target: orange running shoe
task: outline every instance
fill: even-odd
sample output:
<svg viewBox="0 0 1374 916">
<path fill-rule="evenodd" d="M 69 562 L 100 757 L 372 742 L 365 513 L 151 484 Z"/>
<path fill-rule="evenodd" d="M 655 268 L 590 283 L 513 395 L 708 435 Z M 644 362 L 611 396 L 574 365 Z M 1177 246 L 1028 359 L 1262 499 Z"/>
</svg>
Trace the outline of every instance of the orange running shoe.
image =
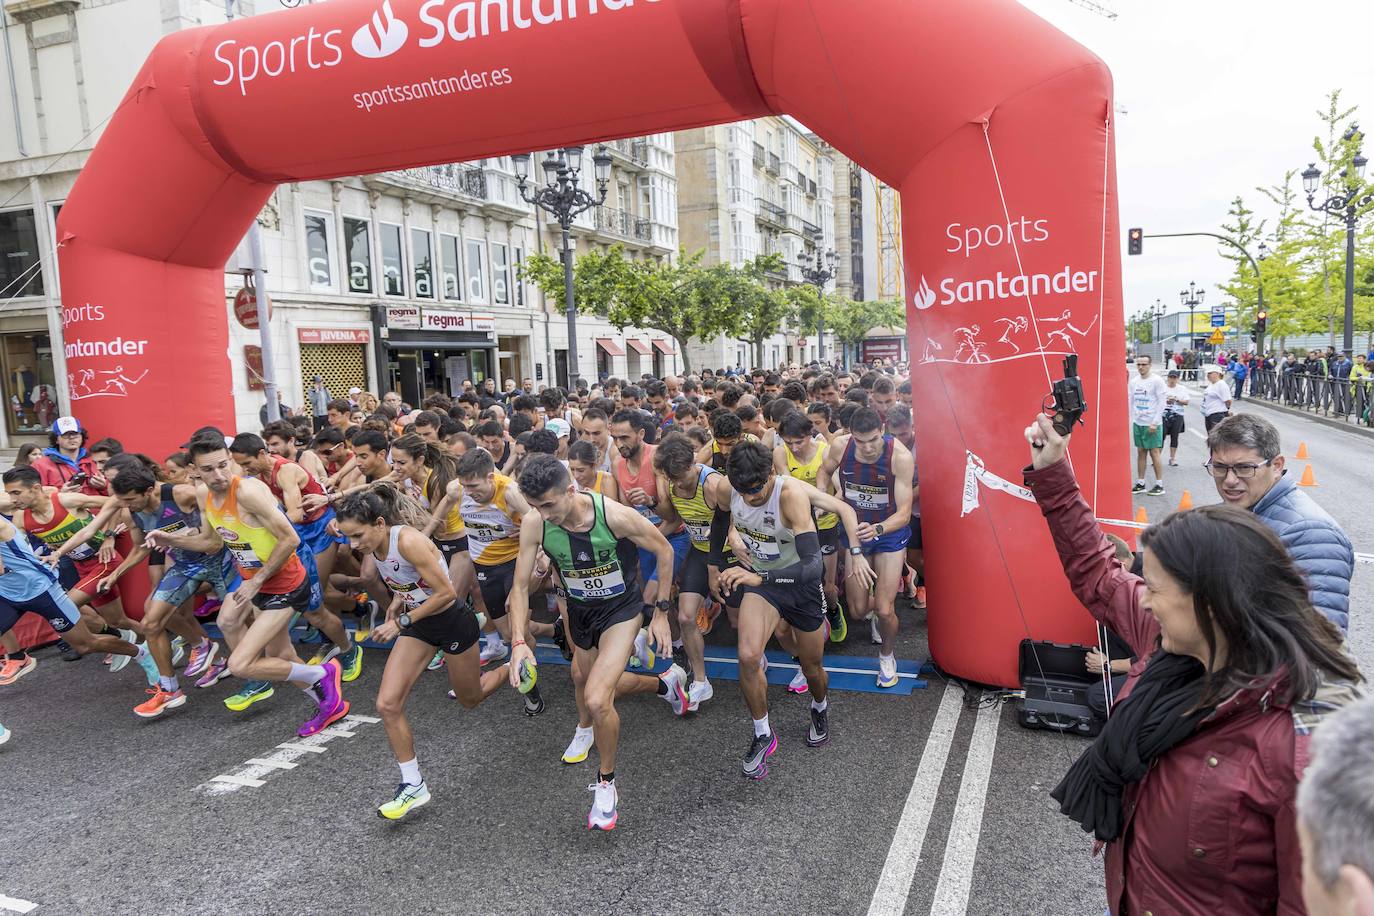
<svg viewBox="0 0 1374 916">
<path fill-rule="evenodd" d="M 923 584 L 915 589 L 914 606 L 917 609 L 926 609 L 926 588 Z"/>
<path fill-rule="evenodd" d="M 710 634 L 721 611 L 721 605 L 717 602 L 712 601 L 702 605 L 697 614 L 696 625 L 703 636 Z"/>
<path fill-rule="evenodd" d="M 186 697 L 183 691 L 179 688 L 173 691 L 167 691 L 159 687 L 147 689 L 150 697 L 147 701 L 135 707 L 134 712 L 139 716 L 145 718 L 155 718 L 160 716 L 168 709 L 175 708 L 185 704 Z"/>
<path fill-rule="evenodd" d="M 9 658 L 4 660 L 0 667 L 0 686 L 8 686 L 35 668 L 37 664 L 37 658 L 31 655 L 26 655 L 23 660 Z"/>
</svg>

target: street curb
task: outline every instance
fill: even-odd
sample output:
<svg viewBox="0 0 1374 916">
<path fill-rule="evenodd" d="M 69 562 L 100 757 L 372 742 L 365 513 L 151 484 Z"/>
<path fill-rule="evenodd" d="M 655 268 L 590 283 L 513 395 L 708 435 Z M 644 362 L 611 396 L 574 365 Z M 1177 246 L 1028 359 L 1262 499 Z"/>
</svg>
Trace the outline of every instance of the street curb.
<svg viewBox="0 0 1374 916">
<path fill-rule="evenodd" d="M 1247 405 L 1256 405 L 1288 415 L 1306 418 L 1320 424 L 1368 439 L 1374 439 L 1374 428 L 1367 427 L 1295 408 L 1273 403 L 1263 399 L 1245 398 L 1239 403 Z"/>
</svg>

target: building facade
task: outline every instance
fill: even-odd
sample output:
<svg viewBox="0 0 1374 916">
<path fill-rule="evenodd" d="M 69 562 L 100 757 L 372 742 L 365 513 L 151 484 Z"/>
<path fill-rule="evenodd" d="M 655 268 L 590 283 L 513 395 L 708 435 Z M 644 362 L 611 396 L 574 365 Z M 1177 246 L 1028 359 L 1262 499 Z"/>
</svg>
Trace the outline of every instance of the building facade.
<svg viewBox="0 0 1374 916">
<path fill-rule="evenodd" d="M 428 393 L 460 391 L 464 380 L 566 385 L 569 336 L 562 304 L 518 276 L 519 266 L 532 252 L 558 253 L 558 224 L 523 201 L 508 157 L 336 179 L 280 186 L 259 217 L 265 251 L 274 378 L 289 406 L 299 406 L 314 374 L 339 396 L 352 387 L 378 392 L 393 388 L 414 404 Z M 53 417 L 71 410 L 62 341 L 63 310 L 83 307 L 62 301 L 56 262 L 55 218 L 104 125 L 157 39 L 178 29 L 225 22 L 225 6 L 193 0 L 6 0 L 4 10 L 7 91 L 0 92 L 0 330 L 0 375 L 7 406 L 0 447 L 44 434 Z M 578 254 L 622 245 L 630 258 L 670 259 L 678 252 L 676 160 L 671 133 L 608 143 L 613 165 L 605 204 L 579 216 L 571 234 Z M 681 365 L 675 344 L 661 332 L 617 329 L 597 317 L 581 315 L 577 324 L 578 373 L 585 379 L 676 372 Z M 226 264 L 225 302 L 238 425 L 255 430 L 264 400 L 261 342 L 245 288 L 246 246 Z M 252 2 L 239 0 L 236 15 L 253 15 Z"/>
</svg>

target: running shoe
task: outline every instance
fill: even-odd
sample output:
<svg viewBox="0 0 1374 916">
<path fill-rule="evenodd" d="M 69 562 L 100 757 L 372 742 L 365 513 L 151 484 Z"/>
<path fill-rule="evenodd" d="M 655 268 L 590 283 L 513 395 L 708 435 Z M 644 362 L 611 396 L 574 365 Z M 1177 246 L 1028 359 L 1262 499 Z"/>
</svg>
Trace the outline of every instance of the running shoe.
<svg viewBox="0 0 1374 916">
<path fill-rule="evenodd" d="M 186 678 L 197 679 L 208 670 L 215 660 L 219 650 L 218 644 L 209 639 L 192 649 L 184 671 Z"/>
<path fill-rule="evenodd" d="M 530 717 L 534 717 L 540 715 L 545 709 L 545 703 L 542 698 L 542 695 L 537 685 L 532 684 L 529 691 L 523 695 L 523 710 L 526 715 Z"/>
<path fill-rule="evenodd" d="M 899 679 L 897 673 L 895 656 L 883 656 L 879 655 L 879 672 L 876 679 L 876 685 L 881 688 L 889 688 L 897 686 Z"/>
<path fill-rule="evenodd" d="M 810 727 L 806 739 L 806 744 L 810 747 L 818 747 L 827 743 L 829 738 L 828 731 L 828 710 L 818 710 L 813 706 L 810 710 Z"/>
<path fill-rule="evenodd" d="M 396 793 L 392 800 L 379 806 L 378 813 L 381 817 L 390 820 L 398 820 L 402 818 L 412 810 L 428 803 L 431 797 L 426 784 L 423 781 L 417 785 L 402 783 L 398 785 Z"/>
<path fill-rule="evenodd" d="M 172 664 L 174 667 L 180 664 L 185 655 L 185 640 L 180 636 L 175 636 L 171 643 L 172 657 Z"/>
<path fill-rule="evenodd" d="M 1165 495 L 1165 488 L 1159 483 L 1157 483 L 1145 493 L 1146 495 L 1153 496 L 1160 496 Z"/>
<path fill-rule="evenodd" d="M 583 730 L 579 727 L 560 760 L 565 764 L 575 764 L 585 761 L 594 742 L 594 731 L 590 728 Z"/>
<path fill-rule="evenodd" d="M 688 690 L 689 711 L 696 711 L 701 703 L 712 698 L 714 694 L 712 684 L 708 681 L 693 681 Z"/>
<path fill-rule="evenodd" d="M 433 658 L 427 663 L 426 670 L 431 671 L 435 671 L 439 670 L 445 666 L 444 654 L 441 650 L 436 652 Z"/>
<path fill-rule="evenodd" d="M 109 665 L 111 673 L 116 673 L 126 667 L 133 658 L 132 656 L 117 655 L 113 655 Z M 132 645 L 137 645 L 137 635 L 131 630 L 124 629 L 119 631 L 120 638 Z"/>
<path fill-rule="evenodd" d="M 59 639 L 56 644 L 59 651 L 61 659 L 68 662 L 74 662 L 80 660 L 81 654 L 71 646 L 64 640 Z"/>
<path fill-rule="evenodd" d="M 196 618 L 201 619 L 207 618 L 215 614 L 220 609 L 222 602 L 216 598 L 210 598 L 203 603 L 199 608 L 195 609 L 194 614 Z"/>
<path fill-rule="evenodd" d="M 685 647 L 681 646 L 676 646 L 672 648 L 672 663 L 683 669 L 687 676 L 689 684 L 694 677 L 695 673 L 685 651 Z"/>
<path fill-rule="evenodd" d="M 520 662 L 518 673 L 518 682 L 517 689 L 522 694 L 527 694 L 536 688 L 537 680 L 537 665 L 531 660 L 527 659 Z"/>
<path fill-rule="evenodd" d="M 328 643 L 326 649 L 326 644 L 322 644 L 307 663 L 312 666 L 319 665 L 323 665 L 326 661 L 340 656 L 340 650 L 338 646 L 332 643 Z"/>
<path fill-rule="evenodd" d="M 107 653 L 102 659 L 102 665 L 107 666 L 111 664 L 113 658 L 113 654 Z"/>
<path fill-rule="evenodd" d="M 7 686 L 13 684 L 20 678 L 35 669 L 38 661 L 34 655 L 26 655 L 24 660 L 12 659 L 6 659 L 0 666 L 0 686 Z"/>
<path fill-rule="evenodd" d="M 769 660 L 766 653 L 761 655 L 759 662 L 759 669 L 766 674 L 769 668 Z"/>
<path fill-rule="evenodd" d="M 778 743 L 774 734 L 767 734 L 762 736 L 754 736 L 742 763 L 742 772 L 745 777 L 757 780 L 763 779 L 767 775 L 769 770 L 767 760 L 777 749 Z"/>
<path fill-rule="evenodd" d="M 494 661 L 504 661 L 509 655 L 509 648 L 504 642 L 499 644 L 495 648 L 489 643 L 485 643 L 483 648 L 479 651 L 479 664 L 486 665 Z"/>
<path fill-rule="evenodd" d="M 168 691 L 160 687 L 149 688 L 150 699 L 135 707 L 133 711 L 142 718 L 155 718 L 160 716 L 168 709 L 176 708 L 185 704 L 186 700 L 185 693 L 179 688 L 172 691 Z"/>
<path fill-rule="evenodd" d="M 355 643 L 351 651 L 338 656 L 342 671 L 341 679 L 345 682 L 351 682 L 358 678 L 362 670 L 363 656 L 362 647 Z"/>
<path fill-rule="evenodd" d="M 4 724 L 0 724 L 0 745 L 4 744 L 11 738 L 11 732 L 2 725 Z"/>
<path fill-rule="evenodd" d="M 656 660 L 656 656 L 649 642 L 647 628 L 641 628 L 634 641 L 634 651 L 629 660 L 629 666 L 633 669 L 643 668 L 652 670 Z"/>
<path fill-rule="evenodd" d="M 588 829 L 596 829 L 605 831 L 614 830 L 618 819 L 617 805 L 618 801 L 618 794 L 614 782 L 600 781 L 587 787 L 595 793 L 594 802 L 588 817 Z"/>
<path fill-rule="evenodd" d="M 833 605 L 827 605 L 826 616 L 830 624 L 829 640 L 833 643 L 843 643 L 847 636 L 847 619 L 842 608 L 837 603 Z"/>
<path fill-rule="evenodd" d="M 1134 484 L 1131 491 L 1133 494 L 1142 493 L 1146 491 L 1146 485 L 1142 482 Z"/>
<path fill-rule="evenodd" d="M 917 609 L 925 609 L 927 606 L 926 588 L 923 584 L 917 587 L 913 606 Z"/>
<path fill-rule="evenodd" d="M 1174 467 L 1180 466 L 1175 458 L 1170 458 L 1168 461 L 1168 465 Z"/>
<path fill-rule="evenodd" d="M 561 654 L 565 660 L 571 662 L 573 655 L 573 649 L 571 643 L 568 641 L 562 617 L 561 616 L 553 622 L 553 639 Z"/>
<path fill-rule="evenodd" d="M 160 673 L 155 660 L 150 651 L 144 651 L 141 658 L 136 659 L 138 663 L 143 670 L 149 686 L 152 687 L 157 685 Z"/>
<path fill-rule="evenodd" d="M 870 623 L 871 631 L 871 642 L 876 645 L 882 645 L 882 637 L 878 617 L 875 613 L 870 615 L 868 619 Z"/>
<path fill-rule="evenodd" d="M 337 659 L 332 659 L 324 664 L 325 676 L 317 685 L 319 698 L 319 707 L 316 715 L 300 726 L 297 731 L 298 737 L 306 737 L 315 734 L 344 717 L 349 711 L 350 705 L 341 695 L 341 667 Z"/>
<path fill-rule="evenodd" d="M 689 703 L 685 688 L 687 681 L 687 675 L 679 665 L 673 664 L 660 678 L 667 687 L 667 692 L 663 697 L 670 705 L 675 715 L 682 716 L 688 711 Z"/>
<path fill-rule="evenodd" d="M 251 681 L 246 683 L 240 691 L 224 700 L 224 706 L 233 711 L 242 711 L 254 704 L 270 698 L 274 695 L 274 689 L 271 683 L 266 681 Z"/>
<path fill-rule="evenodd" d="M 801 694 L 805 693 L 810 689 L 804 672 L 799 668 L 787 686 L 787 691 L 796 694 Z"/>
<path fill-rule="evenodd" d="M 696 623 L 699 632 L 704 636 L 710 634 L 723 607 L 717 601 L 704 602 L 697 614 Z"/>
<path fill-rule="evenodd" d="M 226 659 L 219 659 L 208 666 L 202 676 L 195 683 L 196 688 L 207 688 L 213 686 L 229 675 L 228 663 Z"/>
</svg>

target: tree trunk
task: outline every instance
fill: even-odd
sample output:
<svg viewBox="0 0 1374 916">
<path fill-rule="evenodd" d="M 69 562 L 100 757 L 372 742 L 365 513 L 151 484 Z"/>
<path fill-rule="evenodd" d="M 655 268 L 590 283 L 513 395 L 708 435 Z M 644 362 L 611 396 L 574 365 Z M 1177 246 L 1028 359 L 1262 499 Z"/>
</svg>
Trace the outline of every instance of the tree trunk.
<svg viewBox="0 0 1374 916">
<path fill-rule="evenodd" d="M 676 342 L 678 347 L 678 351 L 681 357 L 683 370 L 682 371 L 683 376 L 691 374 L 692 370 L 687 341 L 674 334 L 673 338 Z"/>
</svg>

